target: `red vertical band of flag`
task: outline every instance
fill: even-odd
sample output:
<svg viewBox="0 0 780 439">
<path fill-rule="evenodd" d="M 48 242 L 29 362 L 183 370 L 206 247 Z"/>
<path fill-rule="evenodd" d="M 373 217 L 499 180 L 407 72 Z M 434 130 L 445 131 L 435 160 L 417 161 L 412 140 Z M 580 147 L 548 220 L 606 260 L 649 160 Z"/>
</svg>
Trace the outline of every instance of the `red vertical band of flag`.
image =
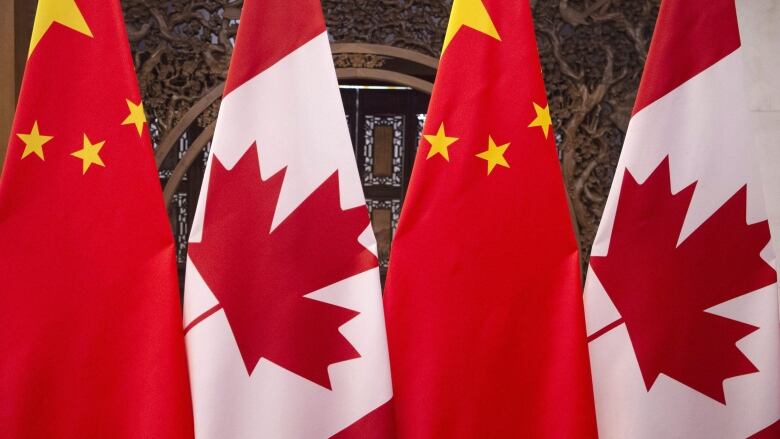
<svg viewBox="0 0 780 439">
<path fill-rule="evenodd" d="M 239 26 L 236 39 L 237 43 L 233 53 L 226 83 L 225 96 L 229 93 L 306 43 L 316 36 L 325 32 L 325 24 L 320 3 L 310 1 L 303 1 L 294 3 L 273 1 L 248 1 L 242 7 L 242 20 L 245 16 L 250 20 L 251 26 Z M 246 40 L 246 44 L 238 44 L 242 40 Z M 263 44 L 253 44 L 258 41 L 263 41 Z"/>
<path fill-rule="evenodd" d="M 679 86 L 741 46 L 734 0 L 688 0 L 683 2 L 677 1 L 662 2 L 656 27 L 664 31 L 654 34 L 634 109 L 634 114 Z"/>
</svg>

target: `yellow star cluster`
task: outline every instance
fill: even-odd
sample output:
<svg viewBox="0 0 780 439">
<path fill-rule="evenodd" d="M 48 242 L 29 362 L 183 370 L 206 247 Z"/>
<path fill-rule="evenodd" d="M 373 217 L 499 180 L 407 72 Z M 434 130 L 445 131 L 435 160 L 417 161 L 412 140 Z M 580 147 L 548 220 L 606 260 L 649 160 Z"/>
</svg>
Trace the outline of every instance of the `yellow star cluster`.
<svg viewBox="0 0 780 439">
<path fill-rule="evenodd" d="M 22 160 L 33 154 L 38 157 L 41 161 L 45 161 L 44 147 L 57 138 L 54 135 L 41 133 L 40 120 L 35 120 L 29 133 L 17 133 L 16 135 L 24 145 L 24 149 L 21 156 Z M 69 155 L 81 160 L 82 172 L 85 175 L 92 165 L 106 167 L 100 155 L 102 149 L 106 142 L 102 141 L 95 142 L 91 141 L 87 133 L 83 133 L 83 141 L 80 148 Z M 143 136 L 143 127 L 147 120 L 141 103 L 136 104 L 127 98 L 126 103 L 130 114 L 121 122 L 121 126 L 131 125 L 135 127 L 139 136 Z"/>
<path fill-rule="evenodd" d="M 424 134 L 423 138 L 431 145 L 426 158 L 429 160 L 437 156 L 441 156 L 445 161 L 450 162 L 450 147 L 460 140 L 460 138 L 446 135 L 444 121 L 439 126 L 436 134 Z M 487 140 L 487 150 L 478 153 L 474 156 L 485 161 L 487 166 L 487 175 L 491 174 L 497 166 L 510 168 L 510 164 L 504 156 L 511 144 L 510 142 L 504 143 L 499 145 L 490 134 Z M 549 106 L 543 107 L 533 102 L 534 109 L 536 113 L 536 118 L 529 124 L 529 128 L 537 127 L 541 128 L 545 138 L 548 138 L 550 129 L 552 123 L 549 110 Z"/>
</svg>

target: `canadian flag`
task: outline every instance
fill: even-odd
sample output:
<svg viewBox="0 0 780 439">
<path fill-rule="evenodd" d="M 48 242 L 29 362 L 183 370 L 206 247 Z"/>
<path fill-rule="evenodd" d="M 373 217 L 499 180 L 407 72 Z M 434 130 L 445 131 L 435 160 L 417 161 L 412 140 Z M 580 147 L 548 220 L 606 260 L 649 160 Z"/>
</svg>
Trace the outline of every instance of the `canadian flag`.
<svg viewBox="0 0 780 439">
<path fill-rule="evenodd" d="M 760 176 L 755 158 L 751 123 L 743 89 L 743 59 L 734 0 L 663 0 L 634 112 L 606 208 L 593 248 L 586 288 L 586 317 L 600 438 L 780 438 L 780 345 L 777 278 Z"/>
<path fill-rule="evenodd" d="M 392 394 L 375 240 L 372 232 L 342 106 L 321 8 L 319 1 L 246 0 L 244 7 L 208 166 L 190 239 L 185 292 L 184 319 L 197 438 L 271 438 L 386 437 L 393 426 L 390 402 Z"/>
</svg>

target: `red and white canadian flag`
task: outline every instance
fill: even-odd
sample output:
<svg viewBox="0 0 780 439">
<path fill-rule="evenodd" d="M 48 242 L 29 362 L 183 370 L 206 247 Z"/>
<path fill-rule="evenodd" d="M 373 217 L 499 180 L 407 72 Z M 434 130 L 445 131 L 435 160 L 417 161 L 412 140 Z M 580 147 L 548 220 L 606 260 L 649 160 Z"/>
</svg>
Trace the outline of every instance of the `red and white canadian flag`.
<svg viewBox="0 0 780 439">
<path fill-rule="evenodd" d="M 321 7 L 319 1 L 248 0 L 244 2 L 241 20 L 209 162 L 190 239 L 184 308 L 186 340 L 192 386 L 196 436 L 202 438 L 269 438 L 386 437 L 392 431 L 391 383 L 375 244 L 342 106 Z"/>
<path fill-rule="evenodd" d="M 752 128 L 744 92 L 742 52 L 734 0 L 663 0 L 634 112 L 605 212 L 594 246 L 586 288 L 586 314 L 600 438 L 780 438 L 780 343 L 776 273 L 760 175 L 754 159 Z"/>
</svg>

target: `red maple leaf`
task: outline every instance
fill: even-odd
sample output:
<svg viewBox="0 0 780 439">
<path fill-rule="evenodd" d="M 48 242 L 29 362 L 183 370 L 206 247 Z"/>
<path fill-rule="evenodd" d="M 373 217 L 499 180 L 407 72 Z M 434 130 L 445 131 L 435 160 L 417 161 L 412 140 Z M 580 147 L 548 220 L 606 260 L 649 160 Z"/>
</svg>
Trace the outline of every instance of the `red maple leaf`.
<svg viewBox="0 0 780 439">
<path fill-rule="evenodd" d="M 695 183 L 675 194 L 671 192 L 669 161 L 667 157 L 642 185 L 626 169 L 607 257 L 591 257 L 591 266 L 625 322 L 648 391 L 662 373 L 724 404 L 723 381 L 728 378 L 756 372 L 756 367 L 737 348 L 735 343 L 758 328 L 710 313 L 706 309 L 772 284 L 776 281 L 776 271 L 761 258 L 760 253 L 771 239 L 767 221 L 746 225 L 746 187 L 742 188 L 678 246 L 681 231 L 695 188 Z"/>
<path fill-rule="evenodd" d="M 357 312 L 305 297 L 305 295 L 377 266 L 376 257 L 358 242 L 358 236 L 369 226 L 366 206 L 345 210 L 340 209 L 338 175 L 334 173 L 282 222 L 272 231 L 271 226 L 284 177 L 285 169 L 263 182 L 260 176 L 257 148 L 254 144 L 229 172 L 215 156 L 211 170 L 202 240 L 189 246 L 189 256 L 225 312 L 249 375 L 263 357 L 286 369 L 330 389 L 327 367 L 331 364 L 359 357 L 358 353 L 338 331 L 339 327 L 356 316 Z"/>
</svg>

